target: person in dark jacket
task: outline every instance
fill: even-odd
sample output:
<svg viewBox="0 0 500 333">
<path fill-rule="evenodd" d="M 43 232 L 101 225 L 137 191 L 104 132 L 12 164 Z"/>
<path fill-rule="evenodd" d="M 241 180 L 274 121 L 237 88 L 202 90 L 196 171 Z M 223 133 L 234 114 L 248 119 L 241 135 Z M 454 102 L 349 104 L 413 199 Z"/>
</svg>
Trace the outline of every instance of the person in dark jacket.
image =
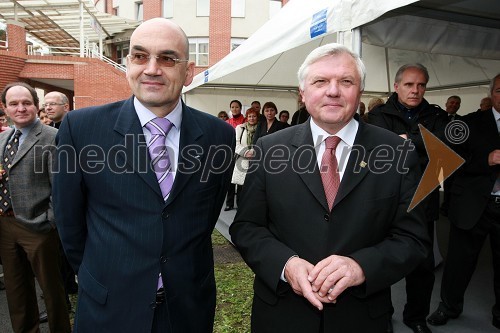
<svg viewBox="0 0 500 333">
<path fill-rule="evenodd" d="M 271 102 L 266 102 L 262 109 L 265 117 L 265 121 L 259 121 L 255 134 L 253 138 L 254 145 L 259 138 L 272 133 L 278 131 L 287 127 L 284 123 L 281 122 L 276 118 L 277 110 L 275 103 Z"/>
<path fill-rule="evenodd" d="M 419 156 L 421 166 L 421 170 L 425 170 L 428 160 L 423 139 L 420 130 L 419 125 L 423 126 L 439 138 L 444 140 L 444 130 L 447 123 L 447 113 L 438 106 L 430 104 L 423 98 L 429 78 L 428 70 L 422 65 L 417 63 L 404 65 L 396 72 L 394 87 L 395 91 L 385 104 L 378 106 L 368 113 L 368 122 L 372 124 L 389 130 L 412 142 Z M 426 323 L 426 318 L 429 314 L 432 290 L 435 278 L 434 273 L 434 254 L 430 250 L 427 258 L 411 273 L 406 276 L 406 282 L 407 302 L 404 309 L 403 316 L 403 322 L 415 332 L 431 332 Z M 439 218 L 439 192 L 436 188 L 421 204 L 425 205 L 428 230 L 430 239 L 434 239 L 434 221 Z"/>
</svg>

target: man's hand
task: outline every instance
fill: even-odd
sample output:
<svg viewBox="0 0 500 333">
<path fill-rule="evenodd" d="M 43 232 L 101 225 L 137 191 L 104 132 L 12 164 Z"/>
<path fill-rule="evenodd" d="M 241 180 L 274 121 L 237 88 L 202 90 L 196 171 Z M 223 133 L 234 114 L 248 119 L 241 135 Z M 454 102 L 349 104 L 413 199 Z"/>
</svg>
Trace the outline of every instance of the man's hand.
<svg viewBox="0 0 500 333">
<path fill-rule="evenodd" d="M 286 264 L 284 274 L 287 281 L 294 291 L 295 293 L 304 297 L 315 307 L 322 311 L 323 307 L 323 304 L 318 298 L 315 292 L 312 290 L 310 281 L 308 280 L 308 276 L 314 267 L 315 266 L 305 260 L 298 257 L 294 257 L 289 260 Z"/>
<path fill-rule="evenodd" d="M 312 285 L 313 292 L 317 292 L 320 298 L 325 298 L 326 297 L 329 301 L 335 303 L 338 296 L 348 287 L 361 285 L 365 280 L 365 276 L 363 271 L 359 264 L 351 258 L 342 256 L 332 255 L 319 262 L 309 273 L 308 280 Z"/>
<path fill-rule="evenodd" d="M 488 162 L 490 166 L 496 165 L 500 164 L 500 150 L 498 149 L 493 151 L 488 155 Z"/>
</svg>

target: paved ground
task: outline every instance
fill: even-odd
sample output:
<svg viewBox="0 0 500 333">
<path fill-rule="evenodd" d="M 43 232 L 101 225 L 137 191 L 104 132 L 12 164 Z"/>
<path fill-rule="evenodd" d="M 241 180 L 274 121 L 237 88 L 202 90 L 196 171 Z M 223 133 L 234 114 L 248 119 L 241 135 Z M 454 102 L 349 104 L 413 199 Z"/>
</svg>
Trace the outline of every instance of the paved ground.
<svg viewBox="0 0 500 333">
<path fill-rule="evenodd" d="M 430 327 L 434 333 L 495 333 L 500 332 L 491 325 L 491 307 L 494 301 L 492 279 L 491 255 L 489 241 L 484 248 L 475 273 L 465 296 L 464 314 L 458 319 L 450 321 L 447 325 L 439 327 Z M 412 332 L 402 322 L 402 311 L 405 301 L 405 285 L 403 280 L 394 285 L 392 289 L 393 295 L 393 303 L 396 311 L 393 318 L 394 332 L 399 333 Z M 214 260 L 218 263 L 227 263 L 242 260 L 237 251 L 231 245 L 214 248 Z M 12 333 L 5 294 L 4 290 L 0 292 L 0 333 Z M 449 225 L 446 218 L 442 218 L 437 224 L 438 243 L 442 254 L 446 255 L 448 229 Z M 234 217 L 235 210 L 227 212 L 222 211 L 216 228 L 224 235 L 228 237 L 227 229 Z M 435 309 L 439 302 L 439 295 L 442 270 L 442 265 L 436 269 L 436 278 L 431 305 L 431 312 Z M 41 333 L 49 333 L 47 324 L 41 324 Z M 43 300 L 39 299 L 39 308 L 44 309 Z"/>
</svg>

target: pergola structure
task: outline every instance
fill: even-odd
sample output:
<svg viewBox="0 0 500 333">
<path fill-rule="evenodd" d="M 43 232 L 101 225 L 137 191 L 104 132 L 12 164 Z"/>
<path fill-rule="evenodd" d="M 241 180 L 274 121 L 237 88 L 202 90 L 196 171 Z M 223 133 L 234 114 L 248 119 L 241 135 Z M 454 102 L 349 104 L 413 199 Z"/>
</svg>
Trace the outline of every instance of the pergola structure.
<svg viewBox="0 0 500 333">
<path fill-rule="evenodd" d="M 28 34 L 43 44 L 50 46 L 70 47 L 79 48 L 82 56 L 85 41 L 98 43 L 102 53 L 102 41 L 106 38 L 136 27 L 141 22 L 116 16 L 98 11 L 92 0 L 0 0 L 0 22 L 7 24 L 10 20 L 23 23 Z"/>
</svg>

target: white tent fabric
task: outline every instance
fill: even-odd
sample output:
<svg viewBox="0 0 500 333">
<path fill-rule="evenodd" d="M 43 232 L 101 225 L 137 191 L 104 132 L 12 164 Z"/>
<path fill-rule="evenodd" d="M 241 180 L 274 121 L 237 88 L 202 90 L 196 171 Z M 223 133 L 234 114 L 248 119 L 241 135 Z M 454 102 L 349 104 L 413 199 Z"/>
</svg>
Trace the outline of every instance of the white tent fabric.
<svg viewBox="0 0 500 333">
<path fill-rule="evenodd" d="M 208 82 L 229 86 L 249 85 L 270 86 L 296 86 L 296 70 L 307 54 L 317 46 L 336 41 L 335 32 L 349 31 L 365 23 L 372 21 L 390 10 L 415 2 L 415 0 L 372 0 L 360 2 L 356 0 L 291 0 L 270 20 L 241 45 L 219 62 L 203 73 L 198 74 L 191 85 L 184 89 L 184 93 Z"/>
<path fill-rule="evenodd" d="M 364 92 L 386 94 L 392 90 L 392 81 L 397 70 L 403 63 L 420 62 L 429 69 L 431 79 L 428 85 L 428 91 L 458 87 L 485 85 L 500 70 L 500 24 L 497 19 L 500 15 L 500 1 L 482 0 L 437 0 L 429 1 L 405 0 L 291 0 L 272 18 L 239 47 L 205 72 L 197 75 L 192 84 L 183 90 L 187 92 L 202 85 L 206 87 L 259 87 L 263 89 L 297 89 L 296 71 L 308 53 L 317 46 L 332 42 L 340 42 L 360 52 L 368 73 Z M 457 17 L 464 18 L 465 14 L 447 17 L 447 8 L 457 11 L 457 5 L 472 6 L 472 2 L 489 15 L 491 19 L 478 20 L 480 25 L 457 22 Z M 421 17 L 430 10 L 421 10 L 420 6 L 438 6 L 438 18 Z M 360 32 L 359 46 L 355 34 L 353 45 L 348 37 L 352 30 Z"/>
</svg>

